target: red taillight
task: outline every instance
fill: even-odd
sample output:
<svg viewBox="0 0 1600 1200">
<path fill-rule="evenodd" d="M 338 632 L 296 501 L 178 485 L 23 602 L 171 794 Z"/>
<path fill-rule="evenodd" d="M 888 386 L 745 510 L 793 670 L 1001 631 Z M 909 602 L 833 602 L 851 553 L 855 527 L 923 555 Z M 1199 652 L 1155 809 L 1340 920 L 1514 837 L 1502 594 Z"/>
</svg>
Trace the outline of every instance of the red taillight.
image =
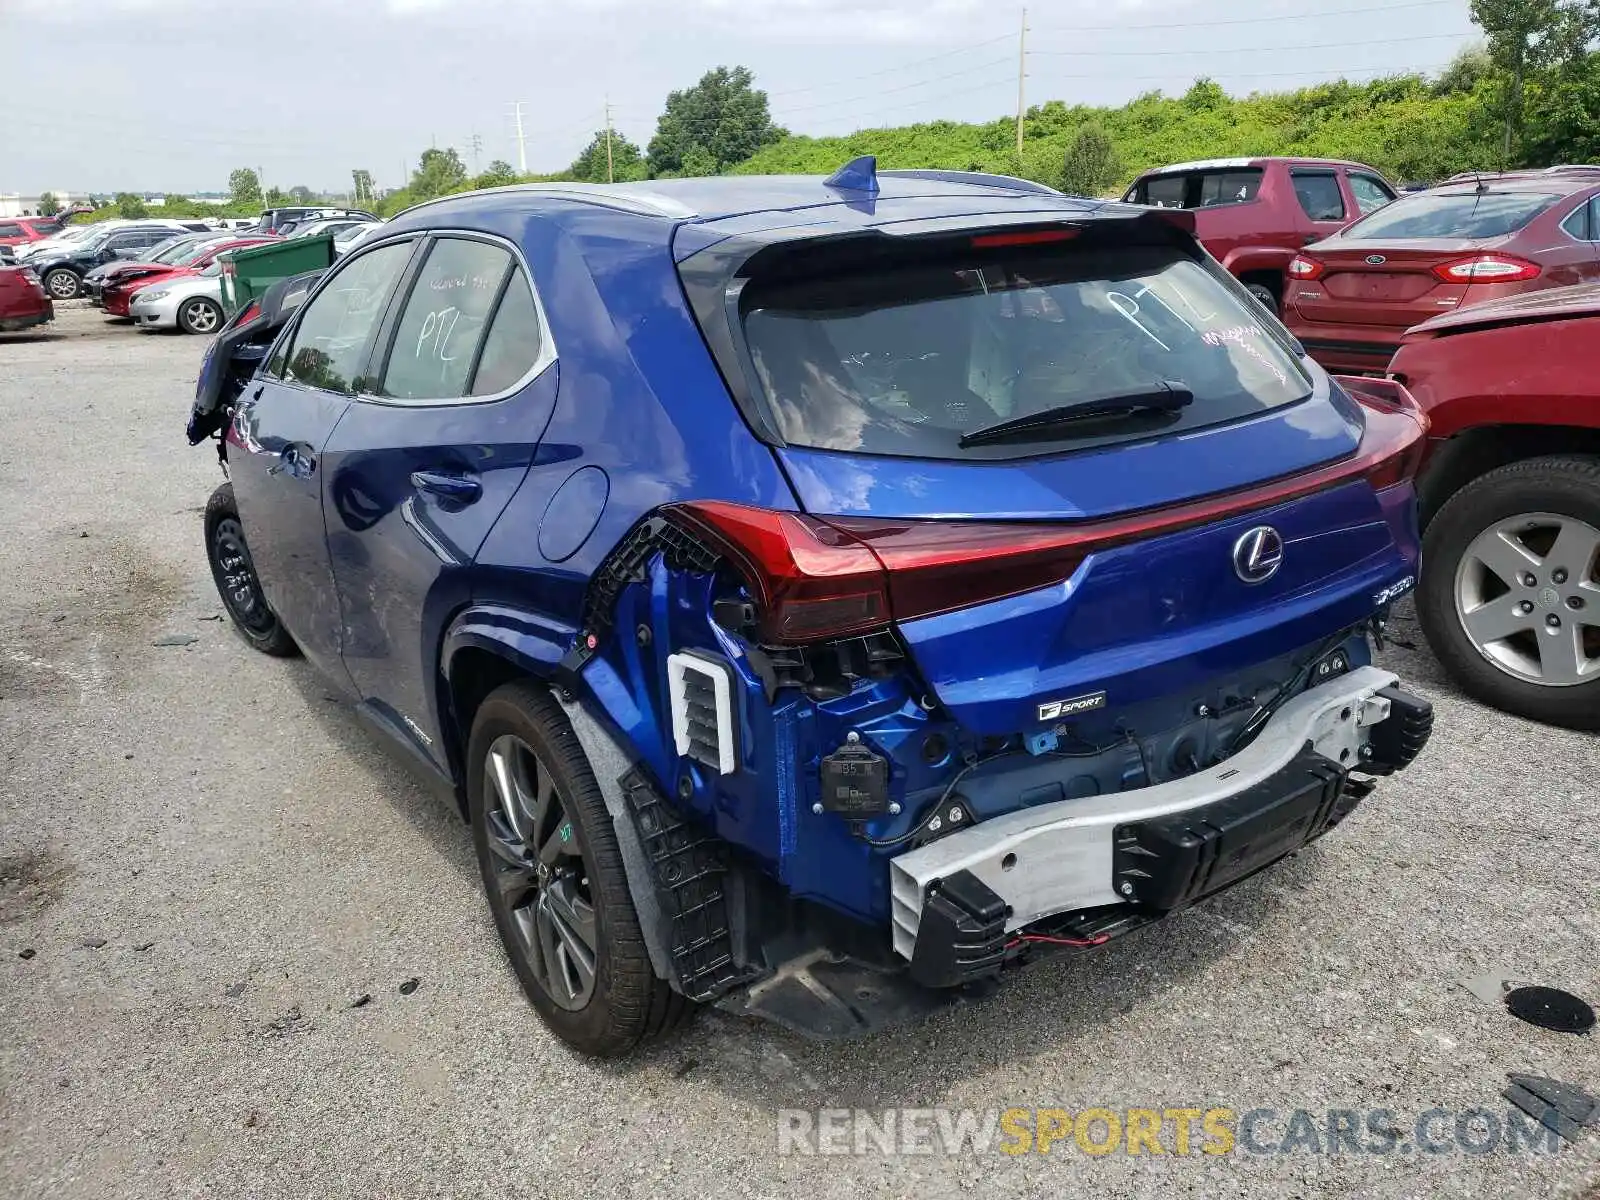
<svg viewBox="0 0 1600 1200">
<path fill-rule="evenodd" d="M 1349 389 L 1368 411 L 1365 434 L 1354 456 L 1315 470 L 1235 492 L 1101 521 L 1074 523 L 977 522 L 809 516 L 720 502 L 695 502 L 668 506 L 663 513 L 722 552 L 744 579 L 758 605 L 761 640 L 770 644 L 796 644 L 859 634 L 886 627 L 891 622 L 939 614 L 1062 583 L 1091 553 L 1221 520 L 1362 478 L 1380 490 L 1413 476 L 1423 454 L 1426 419 L 1404 388 L 1389 381 L 1351 381 Z"/>
<path fill-rule="evenodd" d="M 1323 277 L 1327 271 L 1324 264 L 1318 260 L 1305 255 L 1297 255 L 1289 262 L 1286 272 L 1290 278 L 1301 281 L 1314 281 Z"/>
<path fill-rule="evenodd" d="M 666 514 L 725 553 L 744 579 L 759 607 L 762 640 L 777 644 L 791 644 L 862 633 L 886 626 L 890 618 L 883 568 L 871 551 L 835 528 L 812 517 L 721 502 L 696 502 L 668 507 Z"/>
<path fill-rule="evenodd" d="M 1510 282 L 1530 280 L 1539 276 L 1542 270 L 1538 264 L 1514 256 L 1499 254 L 1481 254 L 1435 266 L 1432 271 L 1437 278 L 1447 283 Z"/>
<path fill-rule="evenodd" d="M 1075 229 L 1053 229 L 976 235 L 969 240 L 970 247 L 978 249 L 999 247 L 1033 245 L 1068 241 L 1077 237 L 1079 231 Z"/>
</svg>

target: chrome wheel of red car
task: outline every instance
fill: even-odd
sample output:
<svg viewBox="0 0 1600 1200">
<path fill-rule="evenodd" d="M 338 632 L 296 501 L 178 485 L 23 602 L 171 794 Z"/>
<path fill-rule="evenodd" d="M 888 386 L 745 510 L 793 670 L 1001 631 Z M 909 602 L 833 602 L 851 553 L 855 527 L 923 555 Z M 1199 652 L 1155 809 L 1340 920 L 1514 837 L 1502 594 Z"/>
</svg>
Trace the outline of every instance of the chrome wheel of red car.
<svg viewBox="0 0 1600 1200">
<path fill-rule="evenodd" d="M 1540 512 L 1516 516 L 1488 527 L 1469 544 L 1456 569 L 1455 592 L 1457 614 L 1468 637 L 1485 658 L 1511 676 L 1544 686 L 1568 687 L 1600 678 L 1600 580 L 1595 577 L 1600 554 L 1600 529 L 1574 517 Z"/>
</svg>

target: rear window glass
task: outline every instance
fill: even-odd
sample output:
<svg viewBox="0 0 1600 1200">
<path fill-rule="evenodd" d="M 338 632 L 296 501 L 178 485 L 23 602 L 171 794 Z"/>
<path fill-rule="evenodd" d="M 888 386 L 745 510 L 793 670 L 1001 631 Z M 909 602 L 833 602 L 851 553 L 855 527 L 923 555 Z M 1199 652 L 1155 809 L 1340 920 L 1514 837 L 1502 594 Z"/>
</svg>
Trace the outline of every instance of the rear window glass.
<svg viewBox="0 0 1600 1200">
<path fill-rule="evenodd" d="M 756 373 L 777 430 L 789 444 L 832 450 L 932 458 L 1011 458 L 1053 453 L 1202 427 L 1291 403 L 1310 393 L 1309 381 L 1261 312 L 1205 266 L 1170 247 L 1120 246 L 1015 253 L 974 251 L 970 260 L 882 269 L 872 273 L 746 289 L 744 329 Z M 1174 413 L 1079 419 L 1020 436 L 961 447 L 961 438 L 997 424 L 1073 404 L 1135 395 L 1165 385 L 1192 391 L 1194 402 Z"/>
<path fill-rule="evenodd" d="M 1418 195 L 1399 199 L 1344 231 L 1343 236 L 1356 240 L 1431 238 L 1481 239 L 1506 235 L 1521 228 L 1560 199 L 1560 195 L 1523 192 L 1462 192 Z"/>
</svg>

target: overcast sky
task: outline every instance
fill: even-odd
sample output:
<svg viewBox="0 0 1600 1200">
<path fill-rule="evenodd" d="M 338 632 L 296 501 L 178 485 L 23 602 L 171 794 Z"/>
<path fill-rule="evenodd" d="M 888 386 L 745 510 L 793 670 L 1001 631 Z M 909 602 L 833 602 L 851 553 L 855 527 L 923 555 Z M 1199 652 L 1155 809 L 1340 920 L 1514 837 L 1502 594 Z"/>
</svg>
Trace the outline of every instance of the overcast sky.
<svg viewBox="0 0 1600 1200">
<path fill-rule="evenodd" d="M 318 0 L 0 0 L 5 99 L 0 102 L 0 192 L 224 189 L 233 167 L 260 167 L 269 185 L 346 189 L 352 167 L 370 169 L 380 186 L 394 186 L 429 144 L 457 147 L 466 163 L 517 159 L 510 105 L 522 101 L 530 170 L 565 167 L 599 126 L 608 94 L 618 129 L 644 144 L 666 95 L 719 64 L 747 64 L 770 96 L 775 119 L 795 132 L 823 134 L 942 118 L 972 120 L 1015 113 L 1019 6 L 1000 0 Z M 1474 36 L 1463 0 L 1034 0 L 1028 11 L 1028 99 L 1117 104 L 1153 88 L 1178 93 L 1206 73 L 1233 93 L 1284 88 L 1342 75 L 1358 80 L 1405 69 L 1437 69 Z"/>
</svg>

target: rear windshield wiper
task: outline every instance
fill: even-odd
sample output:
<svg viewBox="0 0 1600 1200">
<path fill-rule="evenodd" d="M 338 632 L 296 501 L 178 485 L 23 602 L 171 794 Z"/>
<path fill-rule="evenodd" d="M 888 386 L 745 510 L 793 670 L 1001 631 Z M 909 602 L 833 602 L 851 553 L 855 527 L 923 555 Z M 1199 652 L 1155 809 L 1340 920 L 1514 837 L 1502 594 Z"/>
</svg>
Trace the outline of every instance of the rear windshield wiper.
<svg viewBox="0 0 1600 1200">
<path fill-rule="evenodd" d="M 959 447 L 964 448 L 1046 431 L 1082 420 L 1128 417 L 1146 413 L 1173 413 L 1191 404 L 1195 397 L 1185 384 L 1175 381 L 1162 381 L 1144 390 L 1078 401 L 1013 418 L 966 433 L 959 440 Z M 1060 430 L 1062 435 L 1071 437 L 1071 430 Z"/>
</svg>

